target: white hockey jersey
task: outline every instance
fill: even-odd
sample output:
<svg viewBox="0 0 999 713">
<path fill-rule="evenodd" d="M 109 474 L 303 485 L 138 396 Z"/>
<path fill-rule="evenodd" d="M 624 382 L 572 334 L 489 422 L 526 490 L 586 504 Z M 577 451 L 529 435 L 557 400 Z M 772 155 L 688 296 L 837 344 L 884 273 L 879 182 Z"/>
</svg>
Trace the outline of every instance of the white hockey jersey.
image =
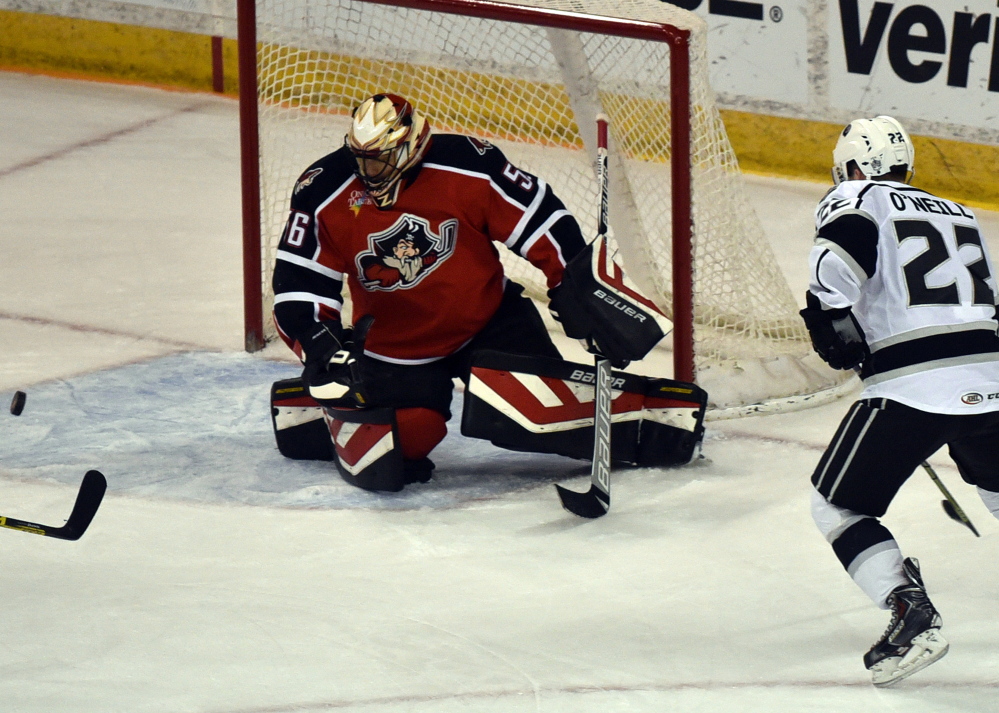
<svg viewBox="0 0 999 713">
<path fill-rule="evenodd" d="M 860 398 L 889 398 L 929 412 L 967 414 L 999 410 L 999 340 L 996 315 L 996 284 L 992 263 L 975 215 L 965 207 L 896 181 L 845 181 L 828 192 L 816 209 L 816 237 L 810 256 L 810 289 L 827 308 L 850 308 L 865 333 L 872 355 L 863 364 L 861 374 L 865 388 Z"/>
</svg>

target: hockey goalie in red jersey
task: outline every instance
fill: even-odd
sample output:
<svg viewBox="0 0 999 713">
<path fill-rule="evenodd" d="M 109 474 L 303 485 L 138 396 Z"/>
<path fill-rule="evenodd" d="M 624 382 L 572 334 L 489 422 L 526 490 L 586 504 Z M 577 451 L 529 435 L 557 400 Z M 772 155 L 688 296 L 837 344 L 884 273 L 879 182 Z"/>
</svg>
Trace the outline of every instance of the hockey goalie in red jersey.
<svg viewBox="0 0 999 713">
<path fill-rule="evenodd" d="M 544 272 L 553 305 L 571 337 L 580 339 L 620 367 L 647 354 L 649 339 L 632 339 L 583 296 L 562 284 L 567 263 L 588 250 L 577 221 L 545 181 L 512 165 L 498 148 L 485 141 L 454 134 L 432 134 L 430 125 L 405 98 L 378 93 L 356 107 L 343 146 L 310 166 L 294 186 L 289 218 L 278 249 L 274 276 L 274 319 L 281 337 L 305 363 L 302 379 L 278 382 L 273 389 L 274 422 L 279 448 L 290 457 L 333 459 L 346 481 L 367 489 L 392 491 L 430 478 L 434 467 L 428 456 L 446 434 L 455 377 L 468 383 L 480 355 L 500 353 L 529 359 L 519 365 L 532 373 L 565 365 L 532 301 L 522 295 L 522 288 L 505 277 L 495 242 L 500 242 Z M 504 447 L 586 457 L 587 447 L 522 439 L 501 429 Z M 696 423 L 681 434 L 699 440 L 700 391 L 693 387 L 685 405 Z M 341 324 L 343 281 L 349 286 L 354 325 Z M 680 461 L 683 449 L 671 442 L 659 449 Z M 482 438 L 482 408 L 467 430 Z M 647 325 L 632 319 L 647 333 L 662 321 L 650 318 Z M 317 403 L 323 407 L 323 420 L 316 419 Z M 471 411 L 465 407 L 463 432 Z"/>
</svg>

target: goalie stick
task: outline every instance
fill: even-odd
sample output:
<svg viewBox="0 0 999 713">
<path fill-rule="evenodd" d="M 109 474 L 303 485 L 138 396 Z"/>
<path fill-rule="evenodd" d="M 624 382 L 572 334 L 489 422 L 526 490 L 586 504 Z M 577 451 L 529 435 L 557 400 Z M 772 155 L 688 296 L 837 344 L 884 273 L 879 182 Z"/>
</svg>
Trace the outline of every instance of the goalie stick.
<svg viewBox="0 0 999 713">
<path fill-rule="evenodd" d="M 592 519 L 606 514 L 610 506 L 611 412 L 611 365 L 609 360 L 597 354 L 595 358 L 596 372 L 594 430 L 594 448 L 591 471 L 591 485 L 589 491 L 581 493 L 569 490 L 557 484 L 555 486 L 562 505 L 567 511 L 578 516 Z M 597 175 L 600 188 L 600 201 L 598 217 L 598 237 L 607 233 L 608 196 L 608 116 L 599 113 L 596 118 L 597 124 Z"/>
<path fill-rule="evenodd" d="M 0 527 L 71 541 L 78 540 L 84 533 L 93 519 L 102 501 L 107 485 L 104 475 L 96 470 L 90 470 L 85 474 L 73 508 L 65 525 L 58 527 L 43 525 L 8 517 L 0 516 Z"/>
<path fill-rule="evenodd" d="M 942 501 L 942 507 L 949 517 L 967 527 L 979 538 L 980 534 L 946 487 L 944 485 L 928 462 L 925 461 L 921 464 L 931 479 L 938 487 L 946 499 Z"/>
</svg>

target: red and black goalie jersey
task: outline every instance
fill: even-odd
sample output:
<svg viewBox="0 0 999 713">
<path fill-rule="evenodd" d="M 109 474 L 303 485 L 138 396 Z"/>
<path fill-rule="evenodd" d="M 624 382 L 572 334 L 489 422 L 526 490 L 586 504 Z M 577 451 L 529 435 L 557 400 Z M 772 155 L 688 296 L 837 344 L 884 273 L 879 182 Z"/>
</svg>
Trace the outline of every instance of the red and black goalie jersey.
<svg viewBox="0 0 999 713">
<path fill-rule="evenodd" d="M 353 172 L 354 156 L 345 147 L 315 162 L 297 181 L 291 201 L 291 212 L 279 246 L 273 280 L 275 323 L 284 341 L 301 357 L 298 336 L 316 321 L 340 318 L 342 281 L 348 280 L 355 318 L 370 313 L 375 319 L 365 346 L 371 356 L 398 363 L 420 363 L 440 359 L 457 351 L 485 326 L 500 304 L 505 279 L 494 241 L 502 243 L 544 271 L 550 288 L 560 283 L 564 267 L 585 245 L 578 223 L 544 181 L 511 165 L 499 149 L 485 142 L 457 135 L 436 134 L 415 174 L 407 177 L 396 203 L 388 210 L 378 210 Z"/>
</svg>

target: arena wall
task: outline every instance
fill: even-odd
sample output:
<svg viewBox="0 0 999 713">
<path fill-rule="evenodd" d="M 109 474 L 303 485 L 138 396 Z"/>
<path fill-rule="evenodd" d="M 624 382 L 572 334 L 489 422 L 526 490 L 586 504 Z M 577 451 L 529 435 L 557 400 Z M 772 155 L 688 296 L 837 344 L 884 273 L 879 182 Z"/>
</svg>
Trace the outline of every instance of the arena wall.
<svg viewBox="0 0 999 713">
<path fill-rule="evenodd" d="M 745 0 L 673 0 L 708 20 L 712 81 L 730 138 L 743 171 L 829 182 L 830 151 L 843 125 L 852 118 L 885 113 L 898 117 L 911 130 L 917 153 L 916 184 L 937 194 L 982 207 L 999 209 L 999 11 L 991 0 L 967 0 L 958 9 L 943 0 L 777 0 L 781 5 Z M 224 93 L 235 95 L 237 87 L 235 0 L 138 0 L 130 3 L 105 0 L 0 0 L 0 69 L 212 91 L 211 36 L 222 37 Z"/>
</svg>

